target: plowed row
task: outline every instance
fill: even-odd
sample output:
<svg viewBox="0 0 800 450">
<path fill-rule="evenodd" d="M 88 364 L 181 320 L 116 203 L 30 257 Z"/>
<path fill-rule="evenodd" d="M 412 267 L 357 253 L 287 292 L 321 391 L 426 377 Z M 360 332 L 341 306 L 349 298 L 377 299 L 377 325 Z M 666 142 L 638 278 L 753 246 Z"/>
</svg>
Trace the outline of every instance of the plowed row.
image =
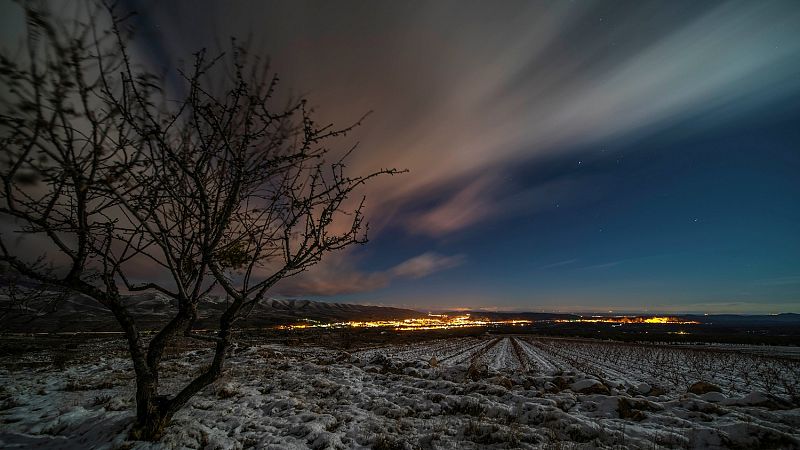
<svg viewBox="0 0 800 450">
<path fill-rule="evenodd" d="M 645 383 L 659 386 L 666 390 L 685 389 L 687 385 L 699 380 L 712 382 L 732 394 L 746 393 L 755 389 L 772 394 L 797 398 L 800 393 L 800 362 L 786 357 L 730 351 L 724 351 L 719 348 L 697 349 L 666 345 L 633 344 L 588 340 L 509 336 L 511 337 L 445 339 L 402 347 L 388 347 L 366 351 L 387 353 L 397 358 L 409 360 L 435 358 L 440 365 L 461 365 L 482 364 L 493 370 L 519 373 L 549 375 L 569 371 L 586 373 L 605 380 L 630 386 Z"/>
</svg>

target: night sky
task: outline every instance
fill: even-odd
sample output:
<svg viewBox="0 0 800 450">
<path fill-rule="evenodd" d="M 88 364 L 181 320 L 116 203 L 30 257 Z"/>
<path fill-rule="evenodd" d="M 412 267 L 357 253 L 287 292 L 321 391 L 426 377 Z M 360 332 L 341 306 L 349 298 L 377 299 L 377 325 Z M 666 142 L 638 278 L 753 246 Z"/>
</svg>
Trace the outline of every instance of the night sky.
<svg viewBox="0 0 800 450">
<path fill-rule="evenodd" d="M 305 276 L 278 284 L 276 295 L 433 309 L 457 307 L 541 311 L 800 312 L 800 5 L 797 1 L 697 2 L 589 1 L 515 2 L 165 2 L 125 1 L 124 7 L 139 11 L 137 53 L 155 67 L 169 67 L 176 59 L 231 35 L 250 37 L 261 53 L 270 56 L 285 91 L 308 96 L 321 120 L 345 125 L 371 109 L 374 113 L 352 138 L 362 143 L 349 168 L 358 173 L 385 167 L 409 168 L 409 174 L 378 181 L 367 189 L 370 244 L 332 257 Z M 6 13 L 4 41 L 24 22 Z"/>
</svg>

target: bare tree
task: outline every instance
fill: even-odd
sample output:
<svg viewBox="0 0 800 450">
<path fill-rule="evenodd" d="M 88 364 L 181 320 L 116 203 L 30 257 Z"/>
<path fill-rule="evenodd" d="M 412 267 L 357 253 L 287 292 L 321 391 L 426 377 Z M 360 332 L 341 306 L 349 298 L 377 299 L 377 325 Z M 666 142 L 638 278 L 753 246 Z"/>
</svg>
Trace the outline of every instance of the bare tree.
<svg viewBox="0 0 800 450">
<path fill-rule="evenodd" d="M 277 102 L 274 95 L 277 80 L 264 64 L 233 40 L 229 52 L 210 58 L 204 50 L 195 54 L 189 67 L 178 71 L 168 94 L 163 80 L 132 60 L 125 17 L 118 17 L 113 7 L 88 8 L 86 21 L 64 22 L 26 3 L 27 31 L 23 55 L 0 55 L 0 78 L 5 86 L 0 106 L 1 188 L 0 215 L 8 219 L 0 236 L 0 261 L 17 274 L 47 286 L 88 296 L 111 310 L 126 337 L 136 376 L 136 419 L 132 438 L 157 440 L 172 417 L 192 396 L 220 377 L 235 326 L 279 280 L 299 273 L 320 261 L 326 253 L 367 241 L 362 198 L 353 198 L 358 187 L 377 175 L 399 173 L 385 168 L 364 176 L 347 176 L 344 157 L 332 159 L 328 143 L 359 124 L 344 128 L 315 125 L 304 100 Z M 179 335 L 210 341 L 215 348 L 212 363 L 175 394 L 167 396 L 159 391 L 160 364 L 168 344 Z M 131 292 L 157 292 L 174 300 L 175 310 L 171 320 L 148 340 L 125 305 Z M 214 333 L 200 334 L 192 330 L 203 298 L 218 289 L 230 299 Z M 10 234 L 18 231 L 51 252 L 27 257 Z M 144 280 L 137 271 L 144 265 L 158 267 L 164 275 Z M 103 19 L 109 24 L 106 30 L 98 24 Z"/>
</svg>

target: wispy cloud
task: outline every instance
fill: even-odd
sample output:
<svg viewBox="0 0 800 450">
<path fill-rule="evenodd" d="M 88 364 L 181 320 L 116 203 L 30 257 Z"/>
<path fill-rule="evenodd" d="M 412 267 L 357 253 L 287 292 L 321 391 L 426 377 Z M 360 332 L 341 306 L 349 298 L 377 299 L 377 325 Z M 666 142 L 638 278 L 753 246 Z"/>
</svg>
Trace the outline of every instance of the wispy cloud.
<svg viewBox="0 0 800 450">
<path fill-rule="evenodd" d="M 321 122 L 344 123 L 370 110 L 377 111 L 358 133 L 363 151 L 354 156 L 349 167 L 358 173 L 389 165 L 412 170 L 404 179 L 378 180 L 366 192 L 382 202 L 372 206 L 369 216 L 377 221 L 393 215 L 402 205 L 427 197 L 441 188 L 462 184 L 451 196 L 409 222 L 415 230 L 430 230 L 426 234 L 440 236 L 475 225 L 512 205 L 495 205 L 497 175 L 523 161 L 572 151 L 579 146 L 608 139 L 634 136 L 675 121 L 702 118 L 709 123 L 725 121 L 769 99 L 786 98 L 800 88 L 798 76 L 800 11 L 792 1 L 748 2 L 736 1 L 714 4 L 567 2 L 490 5 L 438 2 L 425 4 L 388 2 L 369 8 L 348 8 L 292 2 L 237 8 L 204 3 L 204 7 L 151 8 L 166 21 L 177 24 L 162 31 L 170 52 L 186 54 L 214 41 L 206 30 L 215 29 L 220 37 L 252 29 L 254 42 L 260 43 L 290 88 L 309 94 Z"/>
<path fill-rule="evenodd" d="M 490 202 L 486 192 L 492 190 L 493 177 L 483 177 L 468 184 L 452 196 L 441 203 L 417 215 L 411 213 L 405 221 L 408 228 L 413 232 L 438 236 L 465 228 L 493 214 L 497 210 Z"/>
<path fill-rule="evenodd" d="M 437 103 L 411 114 L 402 107 L 403 118 L 388 112 L 378 113 L 379 130 L 367 137 L 365 147 L 372 142 L 383 151 L 359 155 L 358 167 L 371 167 L 388 162 L 412 170 L 401 186 L 376 186 L 375 193 L 388 199 L 388 203 L 428 197 L 435 186 L 451 186 L 455 180 L 469 180 L 447 200 L 434 206 L 412 223 L 416 230 L 430 230 L 429 235 L 442 235 L 475 225 L 487 217 L 499 217 L 498 211 L 526 208 L 527 204 L 496 204 L 497 188 L 503 181 L 492 176 L 525 160 L 572 151 L 579 146 L 608 139 L 636 136 L 686 118 L 701 118 L 710 125 L 744 113 L 759 103 L 797 90 L 800 85 L 790 60 L 800 60 L 800 44 L 794 31 L 800 24 L 800 13 L 795 7 L 789 12 L 781 2 L 730 2 L 693 16 L 641 46 L 618 52 L 610 43 L 595 49 L 604 59 L 585 52 L 565 60 L 556 37 L 582 18 L 580 9 L 554 8 L 545 12 L 549 18 L 537 32 L 525 32 L 512 21 L 506 30 L 494 30 L 487 36 L 469 27 L 463 28 L 476 36 L 457 35 L 447 43 L 457 46 L 450 57 L 434 61 L 425 59 L 426 51 L 416 61 L 406 61 L 433 81 Z M 384 93 L 378 104 L 406 103 Z M 457 76 L 441 65 L 442 61 L 461 72 Z M 619 34 L 624 34 L 625 25 L 617 25 Z M 417 45 L 413 36 L 406 45 Z M 458 52 L 462 45 L 471 52 Z"/>
<path fill-rule="evenodd" d="M 466 260 L 465 255 L 443 255 L 433 252 L 426 252 L 401 262 L 387 270 L 370 272 L 358 269 L 353 265 L 350 255 L 340 254 L 328 259 L 302 274 L 279 282 L 275 289 L 276 295 L 293 296 L 330 296 L 372 291 L 385 287 L 395 280 L 404 279 L 416 279 L 423 278 L 437 272 L 453 268 L 463 264 Z"/>
<path fill-rule="evenodd" d="M 603 263 L 595 264 L 584 266 L 577 268 L 580 270 L 589 270 L 604 269 L 614 267 L 620 265 L 627 260 L 619 260 L 617 261 L 611 261 Z"/>
<path fill-rule="evenodd" d="M 544 270 L 554 268 L 566 266 L 571 265 L 579 261 L 577 260 L 579 259 L 570 259 L 566 260 L 560 261 L 545 265 L 540 267 L 540 269 Z"/>
<path fill-rule="evenodd" d="M 463 264 L 466 258 L 462 255 L 445 256 L 432 252 L 427 252 L 407 260 L 397 265 L 390 270 L 391 274 L 396 277 L 417 279 L 427 276 L 436 272 L 452 268 Z"/>
</svg>

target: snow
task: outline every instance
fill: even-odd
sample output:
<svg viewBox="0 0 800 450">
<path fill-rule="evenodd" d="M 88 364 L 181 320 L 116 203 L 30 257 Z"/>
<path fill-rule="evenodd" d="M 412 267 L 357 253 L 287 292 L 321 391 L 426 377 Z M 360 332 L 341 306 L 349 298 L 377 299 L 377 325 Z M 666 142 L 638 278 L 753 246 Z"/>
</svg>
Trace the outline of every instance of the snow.
<svg viewBox="0 0 800 450">
<path fill-rule="evenodd" d="M 710 392 L 703 394 L 700 396 L 703 400 L 711 402 L 721 402 L 727 399 L 727 397 L 723 394 L 719 392 Z"/>
<path fill-rule="evenodd" d="M 570 389 L 576 392 L 581 392 L 599 386 L 604 385 L 599 381 L 595 379 L 584 379 L 575 382 L 570 385 Z"/>
<path fill-rule="evenodd" d="M 60 369 L 49 366 L 22 367 L 0 363 L 0 448 L 125 448 L 142 449 L 197 448 L 335 449 L 402 448 L 470 449 L 495 448 L 669 448 L 800 448 L 800 410 L 784 389 L 777 385 L 770 394 L 757 388 L 766 385 L 754 369 L 748 382 L 729 369 L 724 377 L 708 378 L 724 391 L 697 395 L 686 392 L 694 378 L 681 385 L 664 363 L 676 351 L 695 352 L 685 349 L 639 347 L 599 341 L 575 341 L 544 338 L 491 337 L 438 340 L 407 345 L 358 350 L 348 353 L 323 348 L 276 345 L 243 346 L 231 356 L 222 379 L 196 396 L 176 417 L 159 443 L 125 441 L 133 416 L 133 381 L 129 364 L 125 358 L 101 358 Z M 194 350 L 165 360 L 164 389 L 171 393 L 211 358 L 210 350 Z M 715 368 L 714 352 L 697 356 Z M 699 367 L 687 360 L 683 370 Z M 719 352 L 728 364 L 730 352 Z M 591 349 L 596 359 L 586 357 Z"/>
</svg>

